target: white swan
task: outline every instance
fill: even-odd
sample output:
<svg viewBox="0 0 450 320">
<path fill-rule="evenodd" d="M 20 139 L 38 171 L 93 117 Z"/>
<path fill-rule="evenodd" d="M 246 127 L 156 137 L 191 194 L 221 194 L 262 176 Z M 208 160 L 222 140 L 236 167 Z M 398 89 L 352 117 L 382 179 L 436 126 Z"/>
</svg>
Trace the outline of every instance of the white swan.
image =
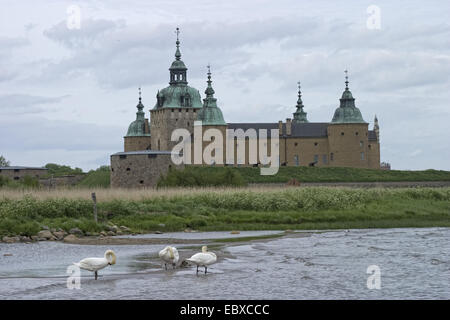
<svg viewBox="0 0 450 320">
<path fill-rule="evenodd" d="M 202 248 L 202 252 L 200 253 L 194 254 L 191 258 L 187 259 L 186 260 L 193 263 L 197 265 L 197 275 L 198 273 L 198 267 L 202 265 L 205 269 L 205 275 L 207 272 L 207 266 L 212 264 L 216 262 L 217 260 L 217 255 L 212 252 L 207 251 L 207 246 L 203 246 Z"/>
<path fill-rule="evenodd" d="M 175 247 L 167 246 L 164 249 L 159 252 L 159 256 L 164 262 L 165 269 L 167 270 L 167 263 L 172 264 L 172 265 L 174 269 L 176 265 L 179 260 L 179 256 L 178 251 Z"/>
<path fill-rule="evenodd" d="M 95 274 L 95 280 L 97 280 L 98 276 L 98 270 L 102 269 L 109 265 L 114 265 L 116 262 L 116 257 L 115 253 L 111 250 L 107 250 L 105 253 L 103 258 L 86 258 L 77 263 L 73 263 L 75 265 L 82 269 L 94 272 Z"/>
</svg>

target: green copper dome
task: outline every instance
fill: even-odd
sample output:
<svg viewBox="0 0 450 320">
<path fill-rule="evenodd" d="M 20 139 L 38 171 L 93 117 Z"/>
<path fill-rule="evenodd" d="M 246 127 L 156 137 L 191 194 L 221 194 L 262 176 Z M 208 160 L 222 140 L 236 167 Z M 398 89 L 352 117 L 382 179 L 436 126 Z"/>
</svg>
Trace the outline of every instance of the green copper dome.
<svg viewBox="0 0 450 320">
<path fill-rule="evenodd" d="M 200 94 L 197 89 L 191 87 L 186 85 L 171 85 L 165 88 L 158 92 L 157 97 L 157 101 L 153 109 L 168 108 L 202 108 L 201 98 Z"/>
<path fill-rule="evenodd" d="M 332 123 L 365 123 L 365 122 L 359 109 L 355 105 L 355 98 L 353 98 L 352 94 L 348 87 L 348 78 L 346 75 L 346 87 L 344 91 L 340 100 L 340 107 L 337 108 L 332 119 Z"/>
<path fill-rule="evenodd" d="M 137 106 L 138 110 L 136 114 L 136 120 L 132 122 L 129 126 L 126 137 L 137 136 L 150 136 L 150 133 L 145 133 L 145 114 L 143 111 L 144 106 L 141 102 L 141 97 L 139 97 L 139 102 Z"/>
<path fill-rule="evenodd" d="M 179 32 L 179 27 L 176 31 L 177 35 L 175 59 L 169 69 L 170 73 L 170 77 L 169 86 L 159 91 L 156 97 L 157 101 L 153 109 L 168 108 L 202 108 L 201 96 L 198 90 L 187 85 L 187 69 L 184 63 L 181 59 L 181 54 L 179 48 L 180 42 L 178 38 Z"/>
<path fill-rule="evenodd" d="M 211 73 L 208 69 L 208 82 L 207 80 L 208 85 L 205 91 L 206 97 L 203 101 L 203 108 L 198 112 L 197 120 L 202 121 L 202 125 L 226 125 L 226 122 L 224 120 L 222 112 L 217 106 L 217 100 L 214 96 L 215 92 L 211 85 L 212 81 L 211 80 Z M 209 70 L 209 65 L 208 68 Z"/>
<path fill-rule="evenodd" d="M 304 106 L 301 97 L 301 91 L 300 82 L 298 82 L 298 87 L 299 89 L 298 94 L 298 98 L 296 107 L 297 109 L 295 113 L 293 113 L 293 122 L 298 123 L 306 123 L 310 122 L 307 119 L 307 113 L 303 111 Z"/>
</svg>

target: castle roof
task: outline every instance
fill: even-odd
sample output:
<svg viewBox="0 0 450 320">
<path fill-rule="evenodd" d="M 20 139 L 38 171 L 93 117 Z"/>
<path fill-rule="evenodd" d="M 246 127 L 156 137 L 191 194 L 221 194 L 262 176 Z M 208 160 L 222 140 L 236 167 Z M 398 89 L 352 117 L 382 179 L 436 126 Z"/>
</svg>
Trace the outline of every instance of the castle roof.
<svg viewBox="0 0 450 320">
<path fill-rule="evenodd" d="M 169 86 L 157 92 L 157 101 L 153 109 L 168 108 L 202 108 L 201 96 L 198 90 L 187 85 L 187 68 L 185 64 L 181 59 L 181 54 L 179 46 L 180 44 L 179 37 L 179 28 L 176 29 L 177 36 L 176 45 L 175 59 L 172 63 L 169 69 L 170 73 L 170 77 Z"/>
<path fill-rule="evenodd" d="M 140 87 L 139 90 L 139 102 L 137 106 L 136 120 L 131 123 L 128 128 L 127 135 L 126 134 L 127 137 L 136 136 L 150 136 L 150 132 L 146 132 L 145 125 L 145 114 L 143 111 L 144 105 L 142 104 Z"/>
<path fill-rule="evenodd" d="M 340 105 L 335 111 L 332 121 L 332 123 L 366 123 L 363 119 L 360 111 L 355 105 L 355 98 L 353 98 L 352 94 L 348 87 L 348 83 L 347 69 L 346 72 L 346 87 L 344 91 L 340 100 Z"/>
<path fill-rule="evenodd" d="M 211 82 L 212 84 L 211 77 L 210 67 L 208 64 L 208 73 L 207 88 L 205 91 L 206 97 L 203 101 L 203 108 L 199 111 L 197 119 L 202 121 L 202 125 L 227 125 L 223 117 L 222 111 L 217 107 L 217 100 L 214 96 L 215 91 L 212 87 Z"/>
</svg>

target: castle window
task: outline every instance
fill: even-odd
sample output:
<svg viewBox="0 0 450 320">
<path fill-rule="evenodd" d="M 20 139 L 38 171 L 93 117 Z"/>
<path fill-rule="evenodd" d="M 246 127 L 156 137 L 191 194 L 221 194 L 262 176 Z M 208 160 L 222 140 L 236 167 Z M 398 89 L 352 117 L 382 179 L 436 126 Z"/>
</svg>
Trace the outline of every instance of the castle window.
<svg viewBox="0 0 450 320">
<path fill-rule="evenodd" d="M 327 156 L 328 155 L 324 154 L 322 159 L 324 164 L 327 164 L 328 162 Z"/>
<path fill-rule="evenodd" d="M 330 160 L 333 161 L 334 159 L 334 153 L 331 153 L 330 156 Z"/>
<path fill-rule="evenodd" d="M 369 143 L 368 148 L 371 149 L 371 145 Z"/>
<path fill-rule="evenodd" d="M 191 123 L 187 122 L 187 126 L 191 125 L 189 124 Z"/>
<path fill-rule="evenodd" d="M 361 160 L 364 160 L 365 157 L 364 152 L 361 152 L 360 155 Z"/>
<path fill-rule="evenodd" d="M 363 147 L 364 146 L 364 142 L 362 141 L 360 141 L 360 147 Z"/>
<path fill-rule="evenodd" d="M 296 166 L 299 166 L 299 159 L 298 155 L 295 155 L 294 158 L 294 162 Z"/>
<path fill-rule="evenodd" d="M 111 168 L 111 171 L 114 172 L 114 168 Z"/>
<path fill-rule="evenodd" d="M 126 171 L 130 171 L 131 169 L 130 168 L 126 168 Z"/>
<path fill-rule="evenodd" d="M 316 146 L 319 144 L 316 142 L 313 144 Z"/>
<path fill-rule="evenodd" d="M 18 176 L 14 177 L 14 180 L 19 180 L 20 178 L 21 177 L 16 177 Z"/>
<path fill-rule="evenodd" d="M 357 132 L 355 132 L 355 135 L 359 135 L 359 133 Z"/>
<path fill-rule="evenodd" d="M 344 132 L 341 132 L 341 136 L 344 136 Z"/>
<path fill-rule="evenodd" d="M 128 157 L 125 155 L 120 155 L 119 158 L 121 159 L 125 159 Z"/>
<path fill-rule="evenodd" d="M 318 155 L 314 155 L 314 162 L 318 162 L 319 156 Z"/>
<path fill-rule="evenodd" d="M 298 146 L 298 143 L 296 142 L 295 141 L 294 146 Z"/>
<path fill-rule="evenodd" d="M 19 169 L 14 169 L 14 172 L 19 172 L 21 170 Z"/>
<path fill-rule="evenodd" d="M 140 180 L 140 184 L 143 184 L 145 182 L 142 180 Z"/>
</svg>

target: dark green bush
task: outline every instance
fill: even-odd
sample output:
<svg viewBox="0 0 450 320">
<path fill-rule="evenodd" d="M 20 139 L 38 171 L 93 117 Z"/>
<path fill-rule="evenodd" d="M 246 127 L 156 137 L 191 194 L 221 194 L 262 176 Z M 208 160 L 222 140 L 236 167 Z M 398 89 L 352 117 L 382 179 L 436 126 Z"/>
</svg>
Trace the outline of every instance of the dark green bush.
<svg viewBox="0 0 450 320">
<path fill-rule="evenodd" d="M 161 177 L 157 185 L 158 188 L 165 187 L 214 187 L 218 186 L 239 187 L 246 186 L 247 184 L 239 172 L 230 168 L 226 167 L 215 170 L 200 170 L 196 167 L 186 167 L 182 170 L 174 169 L 169 170 L 166 176 Z"/>
</svg>

